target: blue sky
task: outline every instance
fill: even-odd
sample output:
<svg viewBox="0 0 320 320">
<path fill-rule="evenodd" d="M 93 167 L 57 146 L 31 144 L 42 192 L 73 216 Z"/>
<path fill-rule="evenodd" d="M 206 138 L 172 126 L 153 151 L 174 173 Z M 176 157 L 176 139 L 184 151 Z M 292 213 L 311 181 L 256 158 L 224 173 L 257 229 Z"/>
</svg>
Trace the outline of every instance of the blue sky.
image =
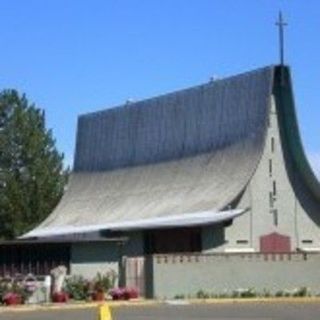
<svg viewBox="0 0 320 320">
<path fill-rule="evenodd" d="M 278 45 L 277 30 L 274 24 L 280 8 L 289 24 L 286 30 L 286 61 L 292 68 L 299 123 L 305 149 L 316 170 L 320 171 L 320 100 L 319 93 L 320 71 L 320 42 L 318 38 L 320 27 L 320 0 L 299 1 L 286 0 L 157 0 L 86 0 L 0 0 L 0 89 L 13 88 L 26 93 L 29 100 L 46 111 L 47 126 L 53 129 L 58 149 L 65 153 L 66 163 L 72 163 L 75 141 L 76 121 L 79 114 L 118 105 L 130 98 L 137 100 L 205 82 L 212 76 L 223 77 L 278 62 Z"/>
</svg>

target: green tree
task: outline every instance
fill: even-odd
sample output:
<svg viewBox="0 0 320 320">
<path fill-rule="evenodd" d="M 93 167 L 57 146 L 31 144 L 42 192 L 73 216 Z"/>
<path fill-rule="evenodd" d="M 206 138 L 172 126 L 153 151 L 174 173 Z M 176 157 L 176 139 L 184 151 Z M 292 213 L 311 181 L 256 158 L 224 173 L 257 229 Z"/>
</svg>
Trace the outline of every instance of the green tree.
<svg viewBox="0 0 320 320">
<path fill-rule="evenodd" d="M 63 155 L 57 151 L 51 130 L 46 130 L 44 111 L 29 103 L 25 95 L 20 95 L 16 90 L 5 90 L 0 93 L 0 239 L 12 239 L 33 228 L 45 218 L 54 208 L 62 195 L 67 178 L 68 172 L 63 167 Z"/>
</svg>

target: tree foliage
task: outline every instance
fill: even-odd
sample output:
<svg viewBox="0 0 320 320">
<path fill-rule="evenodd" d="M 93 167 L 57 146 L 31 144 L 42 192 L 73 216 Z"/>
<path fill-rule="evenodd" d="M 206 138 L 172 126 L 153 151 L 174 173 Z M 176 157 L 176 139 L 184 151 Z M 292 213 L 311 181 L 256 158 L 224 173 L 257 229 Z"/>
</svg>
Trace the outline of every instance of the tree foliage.
<svg viewBox="0 0 320 320">
<path fill-rule="evenodd" d="M 63 167 L 63 155 L 57 151 L 51 130 L 47 130 L 45 126 L 45 113 L 34 105 L 29 103 L 25 95 L 20 95 L 16 90 L 5 90 L 0 93 L 0 239 L 12 239 L 31 229 L 44 219 L 56 205 L 62 195 L 68 173 Z"/>
</svg>

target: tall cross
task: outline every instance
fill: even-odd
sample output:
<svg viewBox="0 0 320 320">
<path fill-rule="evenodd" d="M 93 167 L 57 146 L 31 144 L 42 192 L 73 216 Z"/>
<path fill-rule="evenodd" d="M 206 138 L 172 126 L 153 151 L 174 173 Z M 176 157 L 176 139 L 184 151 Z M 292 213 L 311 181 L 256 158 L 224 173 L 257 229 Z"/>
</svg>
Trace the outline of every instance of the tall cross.
<svg viewBox="0 0 320 320">
<path fill-rule="evenodd" d="M 280 63 L 283 67 L 284 63 L 284 27 L 287 26 L 287 23 L 283 20 L 282 13 L 280 10 L 278 20 L 276 23 L 279 29 L 279 33 L 280 57 Z"/>
</svg>

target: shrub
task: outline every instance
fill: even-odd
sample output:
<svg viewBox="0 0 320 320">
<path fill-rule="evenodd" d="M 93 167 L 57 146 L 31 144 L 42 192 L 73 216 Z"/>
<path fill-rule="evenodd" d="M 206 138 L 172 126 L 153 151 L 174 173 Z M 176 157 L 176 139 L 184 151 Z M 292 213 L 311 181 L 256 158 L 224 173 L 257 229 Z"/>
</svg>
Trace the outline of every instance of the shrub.
<svg viewBox="0 0 320 320">
<path fill-rule="evenodd" d="M 199 290 L 196 294 L 196 298 L 201 299 L 208 299 L 210 296 L 208 293 L 203 290 Z"/>
<path fill-rule="evenodd" d="M 262 295 L 262 297 L 271 297 L 272 296 L 269 290 L 265 289 L 264 288 Z"/>
<path fill-rule="evenodd" d="M 5 294 L 9 291 L 8 284 L 2 277 L 0 280 L 0 302 L 2 303 L 4 302 L 4 298 Z"/>
<path fill-rule="evenodd" d="M 185 295 L 183 294 L 178 294 L 174 296 L 174 299 L 178 300 L 181 299 L 185 299 Z"/>
<path fill-rule="evenodd" d="M 252 298 L 257 296 L 257 295 L 256 291 L 252 288 L 248 288 L 250 289 L 247 289 L 241 292 L 240 295 L 241 298 Z"/>
<path fill-rule="evenodd" d="M 219 294 L 218 293 L 217 298 L 222 299 L 226 298 L 230 298 L 230 295 L 226 292 L 224 292 Z"/>
<path fill-rule="evenodd" d="M 285 292 L 282 290 L 280 290 L 275 293 L 275 297 L 284 297 L 285 296 Z"/>
<path fill-rule="evenodd" d="M 257 296 L 255 289 L 251 288 L 247 288 L 249 289 L 238 289 L 232 292 L 232 298 L 252 298 Z"/>
<path fill-rule="evenodd" d="M 292 296 L 295 297 L 305 297 L 310 295 L 309 291 L 307 287 L 299 287 L 301 288 L 297 288 L 293 293 Z"/>
<path fill-rule="evenodd" d="M 74 299 L 75 300 L 84 300 L 88 298 L 89 294 L 90 286 L 90 282 L 82 277 L 83 276 L 75 275 L 66 280 L 65 286 L 64 290 L 69 294 L 70 298 Z"/>
</svg>

